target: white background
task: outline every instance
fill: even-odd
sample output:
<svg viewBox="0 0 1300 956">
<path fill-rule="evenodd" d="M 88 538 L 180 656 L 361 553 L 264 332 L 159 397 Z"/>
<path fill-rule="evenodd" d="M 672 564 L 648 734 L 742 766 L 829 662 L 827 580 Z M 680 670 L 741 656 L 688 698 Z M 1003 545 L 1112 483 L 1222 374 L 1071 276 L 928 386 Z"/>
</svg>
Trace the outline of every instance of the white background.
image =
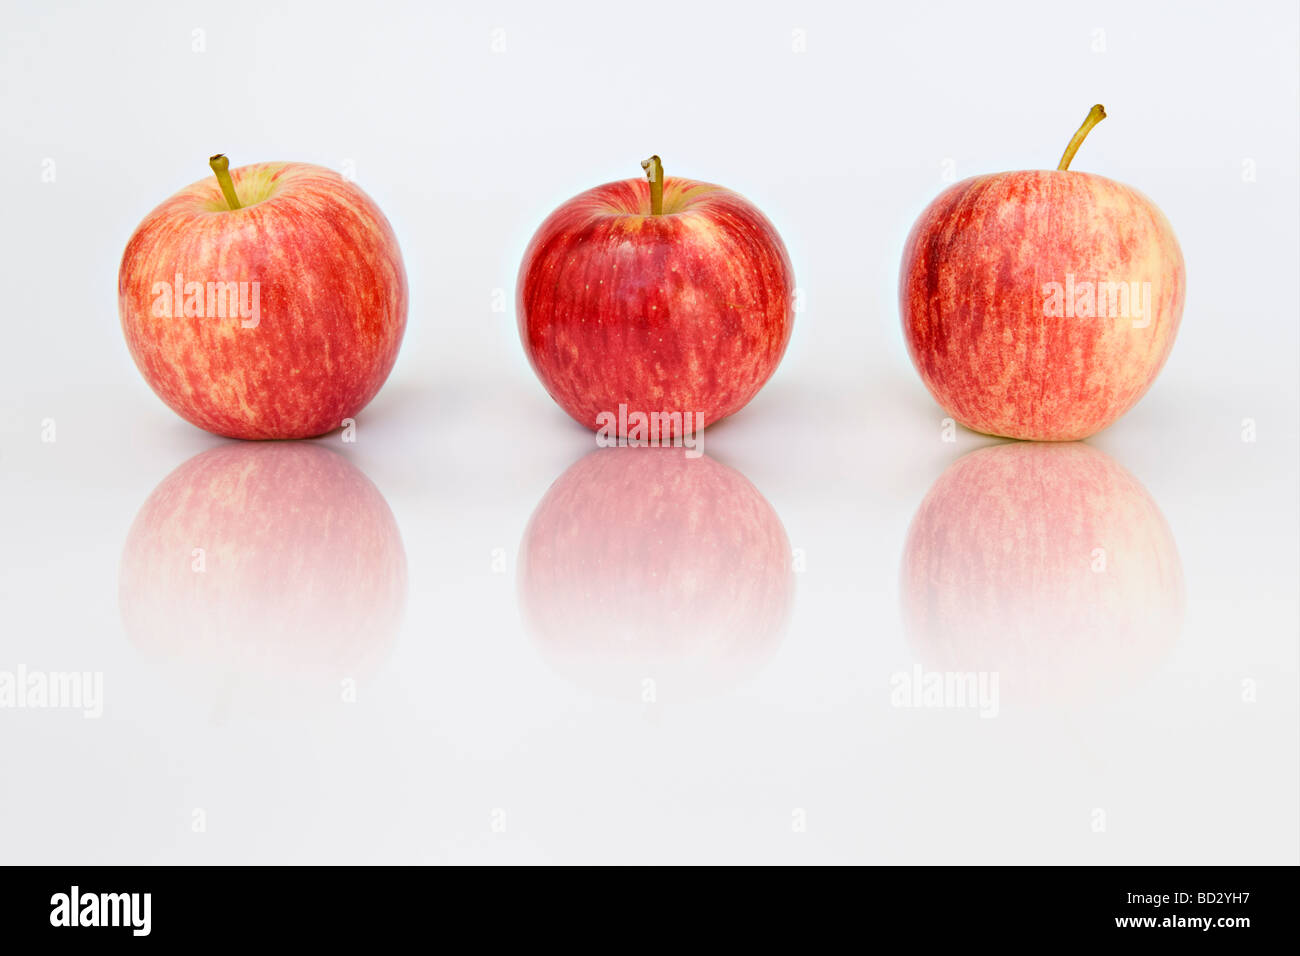
<svg viewBox="0 0 1300 956">
<path fill-rule="evenodd" d="M 0 710 L 0 862 L 65 863 L 294 861 L 1289 862 L 1298 860 L 1298 462 L 1298 28 L 1295 2 L 1043 4 L 587 3 L 6 3 L 0 81 L 0 259 L 6 303 L 0 365 L 0 668 L 103 671 L 106 713 L 97 722 L 68 711 Z M 901 626 L 898 569 L 909 519 L 947 465 L 988 440 L 959 430 L 955 444 L 940 441 L 942 417 L 906 359 L 896 308 L 897 269 L 906 229 L 952 173 L 1050 167 L 1094 101 L 1109 111 L 1073 164 L 1139 188 L 1164 209 L 1182 243 L 1190 287 L 1181 332 L 1167 367 L 1146 399 L 1092 443 L 1138 477 L 1170 523 L 1187 580 L 1186 619 L 1174 645 L 1121 690 L 981 719 L 972 712 L 892 708 L 889 677 L 919 661 Z M 130 362 L 116 317 L 116 272 L 123 245 L 145 212 L 204 173 L 217 150 L 241 163 L 289 158 L 349 169 L 390 218 L 402 246 L 412 291 L 407 339 L 388 385 L 360 417 L 356 444 L 322 438 L 377 484 L 399 524 L 410 571 L 404 623 L 353 705 L 339 702 L 335 683 L 313 688 L 184 666 L 132 644 L 118 612 L 118 565 L 131 520 L 157 483 L 190 457 L 221 442 L 178 419 L 151 392 Z M 651 151 L 674 173 L 731 186 L 761 207 L 786 239 L 806 305 L 778 374 L 746 410 L 706 434 L 707 453 L 745 474 L 771 503 L 806 562 L 780 646 L 742 683 L 673 706 L 642 703 L 638 689 L 574 683 L 549 665 L 516 606 L 515 560 L 527 520 L 550 484 L 594 444 L 548 397 L 525 364 L 513 317 L 515 271 L 530 233 L 561 200 L 600 182 L 635 176 Z"/>
</svg>

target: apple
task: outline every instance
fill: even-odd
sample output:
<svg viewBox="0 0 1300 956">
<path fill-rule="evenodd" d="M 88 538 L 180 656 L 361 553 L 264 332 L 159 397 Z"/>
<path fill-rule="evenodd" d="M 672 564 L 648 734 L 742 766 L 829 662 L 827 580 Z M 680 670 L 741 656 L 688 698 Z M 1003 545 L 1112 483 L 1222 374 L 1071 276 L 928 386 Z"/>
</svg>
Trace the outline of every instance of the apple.
<svg viewBox="0 0 1300 956">
<path fill-rule="evenodd" d="M 999 690 L 1006 700 L 1034 705 L 1072 702 L 1113 692 L 1145 676 L 1174 644 L 1181 628 L 1185 599 L 1181 562 L 1170 529 L 1154 501 L 1132 475 L 1102 452 L 1085 444 L 1012 443 L 982 448 L 955 461 L 928 492 L 909 528 L 900 571 L 904 630 L 928 669 L 960 673 L 999 673 Z"/>
<path fill-rule="evenodd" d="M 1084 438 L 1112 424 L 1143 396 L 1170 355 L 1185 300 L 1184 264 L 1179 245 L 1166 218 L 1150 200 L 1127 185 L 1067 168 L 1083 138 L 1106 114 L 1098 104 L 1072 140 L 1057 169 L 1009 172 L 974 177 L 947 188 L 920 216 L 907 239 L 901 267 L 900 304 L 904 334 L 913 362 L 934 398 L 958 422 L 978 432 L 1011 438 L 1066 441 Z"/>
<path fill-rule="evenodd" d="M 408 300 L 406 277 L 396 238 L 385 216 L 363 191 L 334 171 L 304 163 L 261 163 L 230 170 L 225 156 L 210 159 L 215 175 L 184 188 L 147 215 L 127 243 L 118 274 L 119 315 L 129 351 L 147 382 L 168 406 L 194 425 L 222 436 L 246 439 L 303 439 L 332 431 L 360 412 L 379 390 L 393 367 L 405 328 Z"/>
<path fill-rule="evenodd" d="M 723 187 L 681 178 L 664 178 L 658 156 L 643 163 L 648 179 L 619 181 L 596 187 L 564 203 L 543 222 L 526 249 L 517 283 L 517 322 L 527 358 L 551 397 L 579 423 L 598 431 L 598 415 L 616 416 L 621 406 L 641 415 L 680 414 L 685 424 L 671 429 L 690 434 L 743 408 L 773 374 L 789 342 L 793 318 L 793 272 L 786 249 L 771 223 L 747 200 Z"/>
<path fill-rule="evenodd" d="M 244 681 L 311 682 L 337 695 L 339 679 L 366 677 L 391 649 L 405 606 L 408 567 L 400 533 L 385 499 L 370 480 L 342 456 L 320 445 L 304 443 L 224 443 L 186 461 L 160 483 L 137 514 L 124 546 L 119 570 L 119 606 L 128 639 L 148 653 L 196 670 L 237 675 Z"/>
<path fill-rule="evenodd" d="M 601 448 L 580 459 L 554 483 L 534 512 L 521 543 L 518 575 L 520 604 L 524 620 L 551 666 L 580 685 L 604 694 L 639 701 L 649 692 L 664 700 L 707 696 L 739 683 L 759 669 L 780 641 L 793 600 L 793 577 L 789 542 L 777 514 L 756 488 L 738 472 L 706 456 L 687 458 L 671 448 Z"/>
</svg>

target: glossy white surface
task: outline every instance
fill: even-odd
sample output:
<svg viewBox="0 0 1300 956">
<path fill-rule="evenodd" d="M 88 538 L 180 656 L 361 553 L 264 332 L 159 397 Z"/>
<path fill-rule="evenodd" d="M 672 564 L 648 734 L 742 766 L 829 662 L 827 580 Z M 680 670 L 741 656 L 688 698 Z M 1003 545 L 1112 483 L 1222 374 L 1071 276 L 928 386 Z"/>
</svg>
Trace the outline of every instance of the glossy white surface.
<svg viewBox="0 0 1300 956">
<path fill-rule="evenodd" d="M 1085 15 L 1031 3 L 863 11 L 846 4 L 664 4 L 656 27 L 641 8 L 570 4 L 360 6 L 155 3 L 129 14 L 27 3 L 7 11 L 0 84 L 0 182 L 6 183 L 0 253 L 8 306 L 0 368 L 0 670 L 102 672 L 104 712 L 0 708 L 0 861 L 60 863 L 365 861 L 490 862 L 1298 862 L 1300 487 L 1296 6 L 1092 5 Z M 1074 162 L 1151 195 L 1175 226 L 1187 263 L 1189 294 L 1179 342 L 1152 392 L 1118 424 L 1088 442 L 1136 478 L 1167 523 L 1184 582 L 1179 596 L 1128 585 L 1105 609 L 1075 604 L 1050 635 L 1071 649 L 1023 699 L 1004 684 L 995 719 L 971 710 L 894 707 L 890 677 L 927 665 L 925 646 L 905 624 L 900 574 L 910 521 L 948 466 L 990 440 L 959 430 L 951 444 L 903 349 L 894 294 L 901 244 L 912 219 L 954 174 L 1052 165 L 1090 104 L 1109 110 Z M 228 515 L 199 547 L 228 555 L 202 573 L 227 578 L 196 605 L 174 600 L 157 569 L 132 574 L 131 523 L 166 475 L 221 441 L 181 422 L 148 391 L 122 344 L 114 294 L 119 253 L 137 220 L 175 189 L 200 177 L 218 149 L 236 162 L 298 158 L 351 169 L 392 220 L 405 254 L 413 298 L 407 339 L 390 383 L 360 418 L 355 444 L 319 440 L 371 480 L 384 501 L 321 483 L 319 499 L 382 526 L 390 509 L 407 569 L 403 598 L 392 551 L 360 560 L 351 591 L 339 552 L 305 543 L 279 602 L 258 587 L 257 557 L 239 544 L 264 521 L 292 522 L 272 493 L 264 517 Z M 559 201 L 595 183 L 633 175 L 651 151 L 673 171 L 737 188 L 767 212 L 789 245 L 805 304 L 783 367 L 747 410 L 706 433 L 706 454 L 745 476 L 777 516 L 799 565 L 787 580 L 731 560 L 702 561 L 678 529 L 652 560 L 587 528 L 578 544 L 629 592 L 589 606 L 563 566 L 547 569 L 556 606 L 545 627 L 520 609 L 520 544 L 546 489 L 595 446 L 547 397 L 526 366 L 513 324 L 513 273 L 531 231 Z M 589 635 L 594 607 L 607 608 L 616 651 L 589 667 L 553 652 L 558 619 Z M 962 609 L 985 641 L 1034 629 L 1003 627 L 977 600 Z M 663 593 L 664 620 L 646 622 L 658 594 L 647 564 L 692 569 Z M 733 617 L 699 628 L 728 591 L 747 596 Z M 1015 607 L 1004 576 L 985 582 L 998 607 Z"/>
</svg>

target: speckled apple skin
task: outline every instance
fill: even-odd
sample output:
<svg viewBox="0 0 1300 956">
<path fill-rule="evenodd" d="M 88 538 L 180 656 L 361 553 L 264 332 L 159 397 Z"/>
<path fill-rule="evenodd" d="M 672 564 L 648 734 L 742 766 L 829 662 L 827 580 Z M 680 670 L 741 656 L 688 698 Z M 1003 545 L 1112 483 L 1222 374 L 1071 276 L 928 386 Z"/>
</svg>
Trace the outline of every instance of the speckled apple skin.
<svg viewBox="0 0 1300 956">
<path fill-rule="evenodd" d="M 530 363 L 551 397 L 578 422 L 595 430 L 600 412 L 616 413 L 621 403 L 630 411 L 702 413 L 707 426 L 743 408 L 775 372 L 789 342 L 793 321 L 794 275 L 786 249 L 772 224 L 749 201 L 722 187 L 669 176 L 664 181 L 664 215 L 650 216 L 649 182 L 632 179 L 599 186 L 567 201 L 543 222 L 528 247 L 519 271 L 517 312 L 520 335 Z"/>
<path fill-rule="evenodd" d="M 226 207 L 215 176 L 185 187 L 146 216 L 125 247 L 118 279 L 119 314 L 128 349 L 145 379 L 167 405 L 192 424 L 221 436 L 245 439 L 294 439 L 326 434 L 357 415 L 377 393 L 393 367 L 405 329 L 408 301 L 406 276 L 397 241 L 385 216 L 362 190 L 333 171 L 304 163 L 261 163 L 230 171 L 241 199 L 264 188 L 266 199 L 233 212 Z M 189 282 L 260 282 L 260 323 L 244 328 L 240 318 L 153 316 L 155 282 L 171 283 L 179 271 Z"/>
<path fill-rule="evenodd" d="M 921 214 L 906 243 L 900 278 L 900 313 L 909 353 L 927 388 L 956 421 L 976 431 L 1010 438 L 1066 441 L 1088 437 L 1113 423 L 1142 397 L 1169 356 L 1186 299 L 1183 254 L 1168 222 L 1151 200 L 1126 185 L 1084 172 L 1050 170 L 1011 172 L 970 178 L 947 189 Z M 1065 283 L 1069 273 L 1079 282 L 1151 282 L 1152 314 L 1146 328 L 1136 328 L 1134 318 L 1045 317 L 1045 283 Z"/>
</svg>

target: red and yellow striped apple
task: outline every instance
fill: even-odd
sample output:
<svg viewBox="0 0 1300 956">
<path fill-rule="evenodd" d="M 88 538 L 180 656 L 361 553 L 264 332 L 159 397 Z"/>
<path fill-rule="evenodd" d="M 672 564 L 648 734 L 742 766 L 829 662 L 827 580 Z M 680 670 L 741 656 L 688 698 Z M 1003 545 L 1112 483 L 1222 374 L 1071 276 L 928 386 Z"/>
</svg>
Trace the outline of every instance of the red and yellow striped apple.
<svg viewBox="0 0 1300 956">
<path fill-rule="evenodd" d="M 1184 258 L 1167 219 L 1149 199 L 1124 184 L 1067 168 L 1084 137 L 1106 114 L 1097 105 L 1071 142 L 1057 170 L 1018 171 L 973 177 L 946 189 L 919 217 L 905 245 L 900 280 L 900 311 L 909 352 L 928 390 L 956 421 L 978 432 L 1019 439 L 1072 440 L 1087 437 L 1115 422 L 1145 394 L 1170 353 L 1183 311 L 1185 292 Z"/>
<path fill-rule="evenodd" d="M 743 408 L 773 374 L 789 342 L 793 318 L 793 272 L 786 249 L 771 223 L 749 201 L 722 187 L 680 178 L 664 178 L 658 156 L 644 162 L 648 180 L 626 180 L 596 187 L 564 203 L 543 222 L 527 248 L 518 277 L 517 316 L 522 342 L 531 365 L 552 398 L 579 423 L 596 430 L 601 413 L 616 414 L 621 404 L 638 413 L 679 413 L 711 424 Z"/>
<path fill-rule="evenodd" d="M 211 159 L 216 176 L 187 186 L 147 215 L 125 247 L 118 278 L 119 313 L 128 348 L 144 378 L 168 406 L 192 424 L 222 436 L 249 439 L 307 438 L 329 432 L 357 414 L 375 396 L 393 367 L 405 328 L 408 300 L 406 277 L 397 241 L 385 216 L 363 191 L 334 171 L 303 163 L 259 163 L 230 171 L 224 155 Z"/>
</svg>

